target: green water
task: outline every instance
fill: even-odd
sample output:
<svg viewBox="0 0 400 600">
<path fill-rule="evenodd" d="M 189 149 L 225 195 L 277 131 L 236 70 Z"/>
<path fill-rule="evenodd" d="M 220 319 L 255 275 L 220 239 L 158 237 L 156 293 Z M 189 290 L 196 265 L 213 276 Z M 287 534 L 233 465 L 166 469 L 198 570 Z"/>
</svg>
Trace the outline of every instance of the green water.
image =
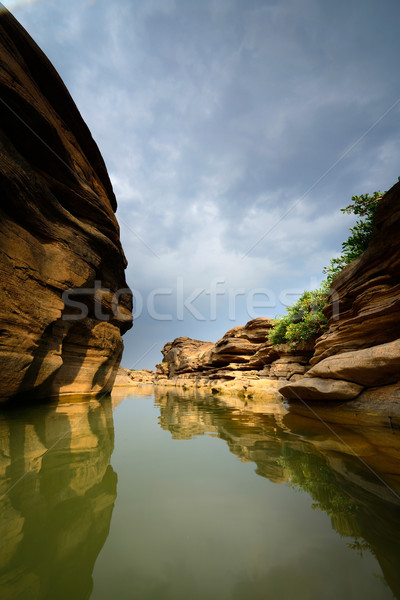
<svg viewBox="0 0 400 600">
<path fill-rule="evenodd" d="M 400 446 L 400 434 L 383 428 L 358 429 L 335 426 L 334 433 L 323 424 L 294 415 L 262 415 L 257 408 L 206 398 L 182 397 L 171 391 L 156 391 L 156 397 L 143 389 L 122 399 L 112 400 L 52 404 L 0 413 L 0 599 L 198 599 L 373 599 L 400 598 Z M 352 455 L 351 447 L 363 460 Z"/>
</svg>

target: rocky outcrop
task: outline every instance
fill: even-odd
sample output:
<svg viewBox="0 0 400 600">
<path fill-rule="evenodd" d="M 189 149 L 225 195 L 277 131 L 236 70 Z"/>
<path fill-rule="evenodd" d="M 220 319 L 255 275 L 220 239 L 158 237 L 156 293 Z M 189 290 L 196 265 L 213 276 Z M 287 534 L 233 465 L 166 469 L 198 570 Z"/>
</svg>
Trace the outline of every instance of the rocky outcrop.
<svg viewBox="0 0 400 600">
<path fill-rule="evenodd" d="M 180 337 L 171 342 L 167 343 L 161 351 L 164 358 L 162 365 L 157 365 L 157 372 L 162 375 L 172 376 L 184 373 L 192 373 L 201 369 L 207 360 L 207 352 L 215 345 L 211 342 L 205 342 L 185 337 Z"/>
<path fill-rule="evenodd" d="M 229 368 L 247 371 L 254 370 L 258 370 L 271 362 L 278 356 L 273 350 L 271 343 L 267 341 L 268 335 L 273 323 L 269 319 L 261 317 L 253 319 L 243 326 L 237 326 L 229 330 L 220 340 L 215 343 L 206 357 L 204 366 L 208 370 L 214 369 Z"/>
<path fill-rule="evenodd" d="M 166 344 L 162 350 L 164 359 L 162 364 L 157 366 L 157 373 L 171 377 L 185 374 L 202 373 L 208 376 L 215 375 L 224 376 L 224 373 L 236 370 L 249 371 L 262 368 L 275 358 L 271 344 L 266 340 L 271 326 L 271 321 L 266 318 L 258 318 L 250 321 L 244 326 L 238 326 L 230 330 L 216 343 L 197 340 L 185 337 L 178 338 Z"/>
<path fill-rule="evenodd" d="M 131 327 L 131 294 L 126 285 L 124 273 L 126 262 L 119 239 L 119 228 L 115 217 L 116 201 L 103 159 L 85 123 L 62 81 L 46 57 L 16 20 L 0 4 L 0 100 L 1 120 L 0 143 L 0 184 L 1 194 L 0 217 L 0 400 L 25 394 L 40 397 L 70 393 L 93 394 L 109 391 L 112 387 L 123 349 L 121 334 Z"/>
<path fill-rule="evenodd" d="M 280 392 L 283 389 L 285 393 L 285 397 L 289 399 L 296 400 L 300 399 L 307 400 L 321 400 L 319 399 L 338 401 L 349 400 L 359 395 L 363 388 L 355 383 L 327 378 L 305 377 L 301 379 L 280 388 Z"/>
<path fill-rule="evenodd" d="M 119 367 L 116 377 L 114 385 L 117 386 L 130 386 L 140 384 L 148 384 L 152 383 L 156 374 L 154 371 L 146 369 L 140 370 L 132 370 L 121 367 Z"/>
<path fill-rule="evenodd" d="M 295 351 L 288 345 L 273 346 L 267 339 L 272 325 L 272 320 L 262 317 L 250 321 L 245 325 L 232 328 L 216 344 L 182 337 L 166 344 L 162 351 L 164 359 L 157 367 L 156 383 L 163 384 L 171 382 L 179 387 L 186 386 L 209 388 L 213 393 L 239 391 L 247 397 L 266 395 L 275 398 L 281 381 L 293 381 L 304 374 L 310 366 L 309 361 L 314 348 L 304 344 Z"/>
<path fill-rule="evenodd" d="M 317 399 L 328 399 L 331 395 L 331 390 L 340 383 L 347 386 L 348 399 L 355 398 L 365 389 L 363 393 L 370 403 L 373 395 L 379 402 L 382 396 L 387 396 L 384 389 L 400 381 L 400 183 L 397 183 L 380 201 L 375 221 L 375 228 L 368 248 L 363 254 L 344 269 L 334 280 L 331 287 L 330 300 L 327 311 L 329 330 L 317 340 L 314 355 L 311 360 L 312 367 L 302 380 L 281 387 L 280 391 L 286 398 Z M 321 391 L 315 396 L 316 385 Z"/>
<path fill-rule="evenodd" d="M 279 380 L 286 380 L 295 381 L 303 376 L 310 369 L 310 359 L 313 353 L 314 345 L 302 342 L 295 349 L 291 348 L 290 344 L 281 344 L 273 347 L 278 357 L 272 362 L 267 372 L 268 367 L 263 370 L 270 379 Z"/>
</svg>

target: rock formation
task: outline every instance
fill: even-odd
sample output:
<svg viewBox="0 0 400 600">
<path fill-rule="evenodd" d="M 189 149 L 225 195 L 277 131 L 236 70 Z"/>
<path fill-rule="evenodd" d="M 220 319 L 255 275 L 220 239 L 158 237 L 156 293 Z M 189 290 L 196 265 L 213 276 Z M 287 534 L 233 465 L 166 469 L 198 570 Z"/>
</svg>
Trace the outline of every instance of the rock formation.
<svg viewBox="0 0 400 600">
<path fill-rule="evenodd" d="M 273 322 L 264 316 L 250 320 L 246 325 L 232 328 L 217 343 L 198 341 L 183 336 L 166 344 L 162 350 L 164 361 L 157 366 L 156 382 L 162 383 L 169 379 L 181 386 L 187 381 L 193 384 L 209 387 L 214 391 L 230 391 L 234 389 L 246 390 L 250 393 L 261 391 L 274 391 L 281 381 L 293 381 L 302 376 L 310 366 L 309 361 L 314 349 L 305 345 L 294 351 L 286 344 L 274 348 L 267 338 Z"/>
<path fill-rule="evenodd" d="M 128 386 L 139 384 L 148 384 L 153 383 L 154 378 L 156 374 L 154 371 L 148 369 L 138 370 L 132 370 L 121 367 L 119 367 L 116 377 L 114 385 L 119 387 Z"/>
<path fill-rule="evenodd" d="M 119 240 L 119 228 L 115 217 L 116 201 L 103 159 L 66 87 L 47 58 L 17 21 L 0 4 L 0 107 L 1 115 L 0 148 L 1 155 L 0 172 L 1 203 L 0 208 L 0 366 L 0 400 L 24 394 L 40 397 L 71 393 L 94 394 L 111 390 L 123 349 L 121 334 L 131 327 L 131 294 L 126 284 L 124 273 L 126 262 Z"/>
<path fill-rule="evenodd" d="M 398 393 L 400 376 L 400 183 L 396 183 L 380 201 L 375 220 L 375 228 L 368 248 L 363 254 L 344 269 L 334 280 L 331 287 L 330 302 L 326 312 L 329 319 L 329 330 L 317 340 L 314 355 L 311 360 L 312 367 L 302 379 L 282 387 L 280 391 L 286 398 L 319 399 L 351 399 L 356 397 L 365 389 L 360 398 L 368 398 L 368 402 L 381 401 Z"/>
<path fill-rule="evenodd" d="M 197 340 L 185 337 L 178 338 L 166 344 L 162 350 L 164 360 L 162 364 L 157 366 L 157 371 L 160 376 L 174 377 L 183 375 L 195 376 L 199 374 L 216 379 L 234 379 L 236 371 L 246 371 L 246 375 L 252 371 L 261 369 L 276 357 L 271 345 L 266 339 L 271 326 L 271 321 L 266 318 L 258 318 L 250 321 L 244 326 L 238 326 L 231 329 L 216 343 Z"/>
<path fill-rule="evenodd" d="M 207 359 L 207 352 L 215 345 L 211 342 L 205 342 L 185 337 L 180 337 L 171 342 L 167 343 L 162 350 L 164 360 L 162 364 L 156 366 L 159 372 L 168 376 L 172 376 L 184 373 L 192 373 L 198 371 Z"/>
<path fill-rule="evenodd" d="M 274 387 L 286 398 L 292 400 L 315 400 L 344 401 L 357 399 L 357 411 L 374 409 L 376 414 L 399 415 L 400 394 L 400 181 L 380 201 L 376 215 L 374 231 L 368 249 L 337 276 L 331 286 L 329 304 L 325 312 L 328 318 L 328 331 L 313 343 L 300 345 L 294 350 L 288 345 L 273 346 L 266 340 L 272 324 L 267 318 L 252 319 L 245 326 L 232 328 L 215 344 L 180 337 L 163 348 L 164 362 L 157 367 L 157 381 L 172 379 L 178 385 L 184 384 L 208 387 L 213 391 L 232 391 L 236 388 L 247 393 L 273 391 L 273 382 L 281 382 Z M 233 384 L 228 386 L 221 384 L 225 381 Z"/>
</svg>

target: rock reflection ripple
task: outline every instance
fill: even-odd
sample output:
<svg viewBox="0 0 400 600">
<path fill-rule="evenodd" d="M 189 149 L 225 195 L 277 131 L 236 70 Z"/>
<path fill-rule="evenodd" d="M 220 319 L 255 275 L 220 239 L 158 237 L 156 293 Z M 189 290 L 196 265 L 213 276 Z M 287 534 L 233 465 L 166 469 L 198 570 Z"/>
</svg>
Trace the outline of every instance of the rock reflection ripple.
<svg viewBox="0 0 400 600">
<path fill-rule="evenodd" d="M 2 600 L 22 598 L 39 599 L 89 599 L 92 589 L 92 572 L 95 561 L 108 535 L 116 493 L 117 476 L 109 463 L 114 444 L 114 433 L 111 400 L 105 397 L 101 402 L 96 401 L 62 402 L 39 407 L 15 409 L 0 414 L 0 535 L 2 542 L 0 552 L 0 595 Z"/>
<path fill-rule="evenodd" d="M 340 536 L 353 538 L 347 545 L 360 554 L 368 550 L 375 556 L 381 567 L 386 583 L 396 598 L 400 598 L 400 546 L 399 542 L 400 522 L 400 434 L 380 427 L 364 427 L 333 425 L 328 428 L 321 422 L 291 413 L 281 414 L 264 414 L 257 403 L 251 404 L 230 397 L 219 398 L 190 391 L 180 391 L 158 387 L 155 391 L 156 401 L 160 408 L 160 427 L 171 432 L 174 439 L 189 439 L 194 436 L 211 434 L 224 440 L 232 453 L 243 461 L 255 463 L 257 474 L 276 483 L 283 483 L 308 492 L 314 501 L 313 507 L 324 511 L 330 516 L 332 527 Z"/>
</svg>

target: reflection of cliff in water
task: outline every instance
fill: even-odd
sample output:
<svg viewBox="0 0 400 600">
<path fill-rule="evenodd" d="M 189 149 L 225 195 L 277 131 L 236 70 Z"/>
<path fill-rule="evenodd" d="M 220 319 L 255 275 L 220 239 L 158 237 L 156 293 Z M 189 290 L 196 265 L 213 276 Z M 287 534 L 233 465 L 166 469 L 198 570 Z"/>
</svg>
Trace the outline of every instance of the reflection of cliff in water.
<svg viewBox="0 0 400 600">
<path fill-rule="evenodd" d="M 194 391 L 179 393 L 175 390 L 156 388 L 156 399 L 160 406 L 160 424 L 163 429 L 170 430 L 175 439 L 185 439 L 202 434 L 218 436 L 227 443 L 232 453 L 244 461 L 253 461 L 256 465 L 256 473 L 274 482 L 286 482 L 309 493 L 315 502 L 314 507 L 324 511 L 330 515 L 333 528 L 342 536 L 350 536 L 349 546 L 362 553 L 366 548 L 375 555 L 380 564 L 387 583 L 396 597 L 400 598 L 400 545 L 399 541 L 400 523 L 400 434 L 381 428 L 350 428 L 342 426 L 331 426 L 330 430 L 321 422 L 292 414 L 280 415 L 256 413 L 233 398 L 231 407 L 228 400 L 221 401 L 209 396 L 194 398 Z M 361 456 L 363 462 L 353 455 L 351 449 Z M 333 433 L 332 428 L 340 436 L 341 440 Z M 380 478 L 389 483 L 388 488 Z"/>
<path fill-rule="evenodd" d="M 107 537 L 115 498 L 117 477 L 109 463 L 114 441 L 113 422 L 110 398 L 101 402 L 93 401 L 53 404 L 46 406 L 9 411 L 0 415 L 0 595 L 2 599 L 89 599 L 92 587 L 92 571 L 98 555 Z"/>
</svg>

